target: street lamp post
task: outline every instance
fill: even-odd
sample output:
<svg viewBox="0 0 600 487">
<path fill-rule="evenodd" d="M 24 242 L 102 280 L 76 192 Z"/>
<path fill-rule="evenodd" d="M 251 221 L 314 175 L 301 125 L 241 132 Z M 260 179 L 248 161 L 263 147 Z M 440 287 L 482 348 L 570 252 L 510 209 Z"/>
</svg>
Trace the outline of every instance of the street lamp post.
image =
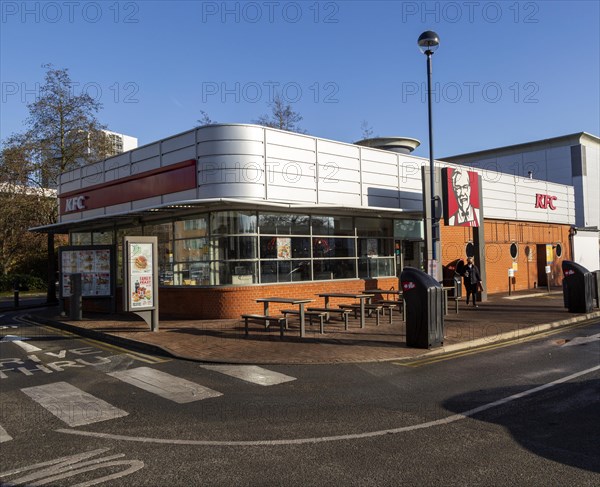
<svg viewBox="0 0 600 487">
<path fill-rule="evenodd" d="M 427 76 L 428 98 L 428 115 L 429 137 L 430 184 L 430 206 L 431 228 L 431 253 L 433 261 L 437 261 L 437 254 L 436 243 L 439 239 L 439 222 L 436 213 L 435 177 L 434 168 L 433 139 L 432 114 L 431 83 L 431 76 L 432 72 L 431 57 L 439 45 L 439 38 L 438 34 L 432 31 L 426 31 L 419 36 L 418 41 L 419 50 L 427 56 Z"/>
</svg>

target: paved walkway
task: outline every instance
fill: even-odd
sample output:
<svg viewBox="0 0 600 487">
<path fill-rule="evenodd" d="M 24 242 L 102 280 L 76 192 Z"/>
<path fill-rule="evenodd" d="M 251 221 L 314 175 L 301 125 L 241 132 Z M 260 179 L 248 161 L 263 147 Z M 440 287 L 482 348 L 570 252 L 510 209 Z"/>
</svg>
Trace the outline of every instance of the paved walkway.
<svg viewBox="0 0 600 487">
<path fill-rule="evenodd" d="M 159 331 L 151 332 L 146 324 L 134 315 L 109 316 L 88 314 L 80 321 L 72 321 L 59 315 L 56 307 L 30 313 L 45 323 L 119 345 L 130 346 L 152 353 L 163 352 L 176 357 L 206 362 L 268 364 L 301 364 L 370 362 L 408 359 L 484 345 L 521 337 L 600 316 L 596 307 L 590 314 L 570 314 L 563 306 L 562 292 L 554 291 L 550 293 L 529 291 L 511 295 L 493 295 L 477 309 L 460 302 L 458 315 L 452 308 L 445 318 L 444 347 L 433 350 L 408 348 L 405 342 L 405 326 L 397 312 L 391 325 L 386 316 L 377 327 L 374 318 L 368 318 L 366 328 L 360 329 L 358 321 L 351 317 L 349 331 L 344 330 L 343 322 L 333 320 L 325 326 L 325 335 L 319 334 L 319 325 L 307 326 L 307 338 L 300 339 L 298 321 L 292 319 L 285 337 L 280 338 L 278 330 L 266 331 L 262 324 L 251 325 L 249 337 L 245 338 L 243 320 L 165 320 L 160 323 Z"/>
</svg>

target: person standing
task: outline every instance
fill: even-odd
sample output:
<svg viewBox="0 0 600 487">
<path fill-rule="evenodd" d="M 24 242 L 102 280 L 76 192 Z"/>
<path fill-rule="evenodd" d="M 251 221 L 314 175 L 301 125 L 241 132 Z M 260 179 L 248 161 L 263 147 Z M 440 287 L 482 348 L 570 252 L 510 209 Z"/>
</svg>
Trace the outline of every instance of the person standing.
<svg viewBox="0 0 600 487">
<path fill-rule="evenodd" d="M 473 307 L 478 307 L 476 298 L 479 286 L 481 285 L 481 278 L 479 270 L 477 266 L 475 265 L 472 257 L 469 257 L 466 264 L 463 269 L 463 277 L 466 293 L 466 304 L 469 305 L 469 297 L 472 296 Z"/>
</svg>

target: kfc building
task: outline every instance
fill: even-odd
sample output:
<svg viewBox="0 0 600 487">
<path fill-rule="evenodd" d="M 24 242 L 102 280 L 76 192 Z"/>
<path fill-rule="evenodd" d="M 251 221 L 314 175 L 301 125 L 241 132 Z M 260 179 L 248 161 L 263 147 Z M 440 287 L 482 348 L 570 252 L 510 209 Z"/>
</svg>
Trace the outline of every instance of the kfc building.
<svg viewBox="0 0 600 487">
<path fill-rule="evenodd" d="M 372 288 L 398 287 L 398 275 L 403 265 L 427 269 L 424 199 L 428 192 L 427 160 L 409 154 L 419 141 L 398 138 L 372 139 L 351 144 L 247 124 L 221 124 L 197 128 L 60 175 L 58 223 L 34 230 L 68 235 L 72 247 L 114 246 L 116 287 L 120 288 L 122 245 L 125 236 L 154 236 L 159 240 L 157 257 L 161 314 L 168 317 L 231 318 L 262 309 L 255 299 L 266 296 L 309 297 L 324 291 L 354 292 Z M 443 196 L 445 213 L 441 231 L 439 280 L 451 277 L 458 262 L 473 254 L 483 273 L 487 293 L 508 291 L 508 270 L 513 272 L 512 290 L 545 286 L 547 278 L 554 285 L 560 284 L 560 261 L 570 256 L 569 231 L 575 220 L 574 187 L 448 163 L 436 162 L 436 193 Z M 90 297 L 84 300 L 86 309 L 105 309 L 103 299 Z"/>
</svg>

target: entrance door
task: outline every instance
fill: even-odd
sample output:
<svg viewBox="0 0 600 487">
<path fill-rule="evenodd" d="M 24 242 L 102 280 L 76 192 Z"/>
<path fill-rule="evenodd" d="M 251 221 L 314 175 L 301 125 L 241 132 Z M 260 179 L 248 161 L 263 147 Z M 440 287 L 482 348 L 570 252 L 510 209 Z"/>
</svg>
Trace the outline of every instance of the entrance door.
<svg viewBox="0 0 600 487">
<path fill-rule="evenodd" d="M 545 270 L 547 263 L 547 249 L 545 244 L 537 244 L 536 247 L 537 267 L 538 283 L 538 287 L 544 287 L 548 285 L 547 276 Z"/>
</svg>

